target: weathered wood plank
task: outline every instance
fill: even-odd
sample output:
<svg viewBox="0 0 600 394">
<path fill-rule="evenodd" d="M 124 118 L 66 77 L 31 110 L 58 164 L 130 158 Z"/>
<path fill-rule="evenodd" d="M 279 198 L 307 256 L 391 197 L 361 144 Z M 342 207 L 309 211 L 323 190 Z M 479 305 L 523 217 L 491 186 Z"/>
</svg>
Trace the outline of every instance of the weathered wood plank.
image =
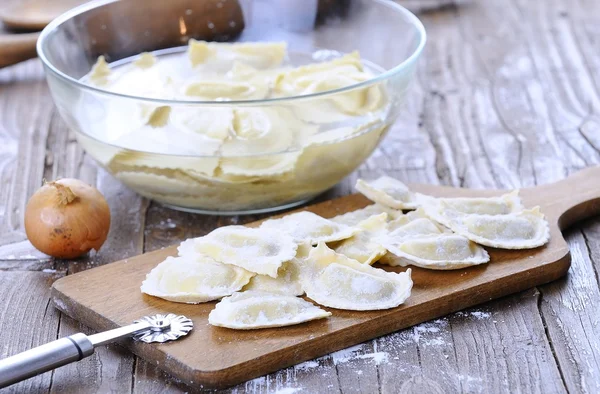
<svg viewBox="0 0 600 394">
<path fill-rule="evenodd" d="M 2 139 L 0 145 L 0 217 L 0 244 L 4 245 L 22 241 L 26 239 L 21 220 L 28 197 L 40 186 L 44 166 L 45 148 L 45 142 L 48 131 L 47 125 L 53 109 L 49 103 L 51 99 L 45 84 L 40 77 L 41 69 L 38 64 L 36 68 L 38 77 L 32 80 L 26 80 L 31 72 L 28 64 L 23 67 L 17 67 L 11 72 L 2 72 L 0 79 L 6 81 L 0 85 L 0 134 Z M 17 83 L 13 83 L 17 78 L 23 78 Z"/>
<path fill-rule="evenodd" d="M 18 271 L 12 272 L 0 271 L 0 333 L 0 359 L 29 349 L 56 339 L 56 335 L 59 328 L 59 312 L 51 305 L 49 288 L 53 281 L 60 276 L 52 273 Z M 9 393 L 27 393 L 47 392 L 52 380 L 52 371 L 11 386 L 2 392 Z"/>
<path fill-rule="evenodd" d="M 502 111 L 510 112 L 513 120 L 526 123 L 533 117 L 528 111 L 505 107 L 513 102 L 507 99 L 500 103 L 495 97 L 497 69 L 511 66 L 503 52 L 514 48 L 497 38 L 498 18 L 486 20 L 484 3 L 476 3 L 471 6 L 441 13 L 433 13 L 424 18 L 430 36 L 429 45 L 419 79 L 427 96 L 423 110 L 424 128 L 429 134 L 436 153 L 436 171 L 442 182 L 469 187 L 517 187 L 523 184 L 536 184 L 536 178 L 529 162 L 544 162 L 546 156 L 554 157 L 543 150 L 532 150 L 522 133 L 513 130 L 516 126 L 505 122 Z M 540 354 L 551 355 L 548 363 L 534 356 L 523 359 L 491 359 L 483 350 L 493 349 L 494 341 L 486 335 L 486 329 L 478 320 L 466 319 L 461 314 L 449 317 L 450 321 L 461 321 L 460 325 L 450 324 L 442 328 L 438 326 L 413 328 L 424 331 L 426 342 L 416 343 L 418 366 L 400 386 L 391 378 L 382 385 L 391 392 L 400 389 L 412 392 L 435 390 L 472 392 L 501 391 L 498 380 L 495 385 L 482 384 L 491 376 L 506 376 L 508 383 L 517 384 L 522 377 L 514 373 L 525 365 L 527 370 L 542 371 L 523 384 L 538 392 L 544 384 L 541 380 L 550 377 L 554 384 L 548 391 L 559 392 L 563 389 L 555 362 L 552 358 L 535 302 L 528 308 L 521 304 L 518 297 L 508 297 L 502 303 L 512 305 L 514 313 L 525 316 L 532 312 L 538 316 L 537 322 L 525 336 L 519 324 L 512 322 L 504 327 L 503 337 L 526 337 L 528 341 L 538 344 Z M 487 365 L 489 369 L 474 371 L 464 367 L 465 356 L 455 352 L 475 334 L 482 339 L 470 358 Z M 517 354 L 521 347 L 517 342 L 506 341 L 505 354 Z M 471 40 L 474 36 L 483 42 L 464 45 L 465 40 Z M 394 364 L 384 366 L 392 371 L 381 375 L 394 376 Z M 533 137 L 537 131 L 535 125 L 530 125 L 528 133 Z M 485 308 L 504 309 L 496 303 Z M 553 177 L 547 176 L 542 181 L 551 181 Z M 497 59 L 489 56 L 501 52 Z M 490 44 L 495 48 L 493 54 L 489 50 Z M 472 29 L 469 33 L 464 33 L 466 28 Z M 562 169 L 560 159 L 556 165 Z"/>
<path fill-rule="evenodd" d="M 458 366 L 458 374 L 462 391 L 469 392 L 476 391 L 485 393 L 502 392 L 509 392 L 518 387 L 521 392 L 550 393 L 559 393 L 566 392 L 564 387 L 548 341 L 545 335 L 543 323 L 538 310 L 538 302 L 541 297 L 537 290 L 533 289 L 513 297 L 509 297 L 487 304 L 480 309 L 456 313 L 449 319 L 454 331 L 462 335 L 454 335 L 454 346 L 456 357 L 459 361 Z M 478 330 L 463 330 L 474 323 Z"/>
<path fill-rule="evenodd" d="M 93 355 L 78 362 L 60 368 L 54 371 L 49 393 L 55 393 L 127 393 L 131 392 L 132 382 L 132 376 L 134 357 L 126 350 L 116 344 L 98 347 Z M 81 332 L 88 334 L 93 334 L 91 330 L 66 316 L 62 314 L 58 336 L 62 337 Z"/>
<path fill-rule="evenodd" d="M 541 288 L 543 296 L 540 304 L 554 352 L 559 362 L 563 378 L 567 386 L 571 392 L 593 393 L 600 391 L 600 348 L 598 340 L 600 336 L 600 311 L 598 307 L 600 303 L 600 292 L 598 288 L 597 263 L 599 243 L 597 237 L 589 247 L 581 230 L 575 230 L 570 232 L 567 238 L 573 258 L 571 271 L 568 277 L 545 286 Z M 589 222 L 585 227 L 593 235 L 599 235 L 600 221 L 594 220 Z M 596 262 L 596 270 L 590 258 L 590 252 Z M 590 236 L 587 240 L 595 239 Z"/>
<path fill-rule="evenodd" d="M 556 1 L 552 4 L 541 5 L 517 0 L 517 12 L 512 21 L 526 19 L 532 22 L 522 26 L 532 68 L 540 87 L 537 99 L 538 108 L 546 107 L 545 113 L 557 137 L 557 145 L 568 172 L 600 162 L 597 141 L 599 128 L 596 114 L 599 108 L 599 92 L 595 77 L 599 57 L 592 50 L 594 44 L 587 32 L 589 16 L 600 9 L 598 2 L 576 3 Z M 567 279 L 542 287 L 541 310 L 551 343 L 567 388 L 573 392 L 595 392 L 599 390 L 598 361 L 599 357 L 597 323 L 600 318 L 594 304 L 599 296 L 598 282 L 592 259 L 597 249 L 589 247 L 585 235 L 575 230 L 568 238 L 573 257 L 573 266 Z M 585 229 L 597 227 L 598 219 L 589 221 Z"/>
</svg>

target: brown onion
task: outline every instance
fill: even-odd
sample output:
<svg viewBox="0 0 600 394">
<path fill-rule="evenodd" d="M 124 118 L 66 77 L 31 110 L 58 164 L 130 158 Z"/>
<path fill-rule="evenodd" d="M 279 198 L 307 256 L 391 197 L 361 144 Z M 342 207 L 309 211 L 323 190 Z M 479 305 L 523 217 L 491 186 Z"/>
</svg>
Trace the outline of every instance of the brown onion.
<svg viewBox="0 0 600 394">
<path fill-rule="evenodd" d="M 79 180 L 69 178 L 46 183 L 34 193 L 28 202 L 25 212 L 25 228 L 27 236 L 32 244 L 40 251 L 53 257 L 69 259 L 79 257 L 92 249 L 99 250 L 107 238 L 110 225 L 110 212 L 108 204 L 102 194 L 95 188 Z"/>
</svg>

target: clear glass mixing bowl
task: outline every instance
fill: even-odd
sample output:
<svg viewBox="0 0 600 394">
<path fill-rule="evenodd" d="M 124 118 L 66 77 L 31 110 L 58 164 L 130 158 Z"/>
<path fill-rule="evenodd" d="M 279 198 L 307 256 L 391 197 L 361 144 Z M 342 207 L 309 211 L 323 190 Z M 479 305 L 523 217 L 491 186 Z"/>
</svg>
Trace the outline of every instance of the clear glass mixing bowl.
<svg viewBox="0 0 600 394">
<path fill-rule="evenodd" d="M 102 0 L 88 3 L 61 16 L 44 29 L 37 44 L 38 53 L 44 65 L 48 83 L 58 110 L 85 150 L 114 176 L 140 194 L 174 208 L 198 212 L 228 214 L 265 212 L 301 204 L 336 184 L 362 163 L 374 150 L 396 117 L 406 98 L 417 60 L 425 43 L 425 31 L 420 21 L 403 7 L 386 0 L 157 0 L 132 1 Z M 123 61 L 142 52 L 152 52 L 157 55 L 184 50 L 189 38 L 211 41 L 285 41 L 295 63 L 318 62 L 358 50 L 367 67 L 376 74 L 374 78 L 348 87 L 302 96 L 246 101 L 186 101 L 155 99 L 107 91 L 81 82 L 101 54 L 111 63 Z M 114 124 L 107 122 L 115 108 L 126 112 L 140 106 L 158 107 L 168 106 L 173 113 L 207 113 L 216 116 L 224 109 L 244 109 L 309 114 L 308 119 L 280 122 L 273 139 L 281 138 L 292 128 L 312 127 L 316 132 L 310 144 L 301 147 L 232 156 L 223 154 L 203 155 L 189 153 L 194 146 L 193 138 L 185 141 L 156 136 L 151 132 L 124 145 L 108 142 L 106 138 Z M 351 97 L 361 97 L 374 91 L 383 97 L 384 105 L 373 111 L 366 110 L 355 116 L 346 116 L 342 119 L 314 116 L 321 108 Z M 118 127 L 135 127 L 121 123 Z"/>
</svg>

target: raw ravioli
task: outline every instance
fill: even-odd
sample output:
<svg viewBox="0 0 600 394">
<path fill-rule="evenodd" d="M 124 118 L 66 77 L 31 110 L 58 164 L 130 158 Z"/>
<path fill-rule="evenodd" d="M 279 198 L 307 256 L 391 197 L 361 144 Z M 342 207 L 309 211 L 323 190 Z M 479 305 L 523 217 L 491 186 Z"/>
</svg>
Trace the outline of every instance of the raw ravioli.
<svg viewBox="0 0 600 394">
<path fill-rule="evenodd" d="M 444 214 L 448 219 L 448 224 L 451 229 L 477 243 L 492 247 L 506 249 L 526 249 L 538 247 L 547 243 L 550 237 L 548 224 L 538 206 L 529 210 L 502 215 L 461 214 L 451 210 L 445 210 Z"/>
<path fill-rule="evenodd" d="M 300 278 L 301 272 L 305 264 L 305 261 L 313 248 L 311 244 L 307 243 L 303 243 L 298 245 L 295 257 L 290 261 L 283 263 L 278 272 L 277 279 L 266 275 L 256 275 L 251 280 L 243 289 L 244 291 L 249 290 L 257 290 L 294 296 L 300 296 L 304 294 Z M 187 246 L 183 246 L 184 251 Z"/>
<path fill-rule="evenodd" d="M 354 226 L 366 219 L 374 215 L 377 215 L 383 213 L 387 213 L 387 220 L 393 220 L 399 217 L 403 216 L 402 211 L 386 207 L 380 204 L 371 204 L 364 208 L 353 211 L 340 215 L 334 217 L 329 219 L 337 223 L 344 224 L 350 226 Z"/>
<path fill-rule="evenodd" d="M 319 304 L 337 309 L 354 310 L 376 310 L 393 308 L 403 303 L 410 295 L 413 283 L 411 279 L 411 270 L 401 273 L 388 272 L 357 261 L 349 258 L 330 249 L 323 243 L 319 243 L 317 247 L 313 249 L 306 260 L 307 265 L 301 276 L 303 287 L 307 296 Z"/>
<path fill-rule="evenodd" d="M 178 256 L 187 257 L 193 257 L 199 254 L 196 252 L 195 247 L 195 240 L 194 238 L 190 238 L 181 242 L 177 249 L 178 252 Z"/>
<path fill-rule="evenodd" d="M 317 127 L 304 124 L 295 119 L 291 112 L 282 108 L 250 108 L 235 110 L 231 128 L 233 137 L 223 143 L 221 150 L 223 156 L 220 167 L 223 172 L 227 174 L 250 176 L 268 176 L 281 174 L 292 171 L 300 153 L 297 149 L 297 141 L 317 132 Z"/>
<path fill-rule="evenodd" d="M 362 231 L 347 239 L 340 242 L 334 249 L 338 253 L 345 255 L 362 263 L 371 265 L 385 255 L 387 251 L 382 244 L 383 239 L 387 234 L 387 213 L 380 213 L 382 214 L 372 216 L 360 222 L 357 226 Z"/>
<path fill-rule="evenodd" d="M 373 75 L 363 70 L 358 52 L 354 52 L 333 60 L 299 67 L 283 73 L 276 79 L 274 93 L 281 96 L 300 95 L 305 95 L 334 90 L 350 86 L 371 79 Z M 381 109 L 386 106 L 387 100 L 379 84 L 366 87 L 331 95 L 326 98 L 299 103 L 295 105 L 295 112 L 304 120 L 316 123 L 338 121 L 344 118 L 336 117 L 336 112 L 346 115 L 363 115 Z"/>
<path fill-rule="evenodd" d="M 201 66 L 201 70 L 220 72 L 224 70 L 230 70 L 236 62 L 242 63 L 258 69 L 264 69 L 279 66 L 283 61 L 287 54 L 286 43 L 282 42 L 270 43 L 266 42 L 246 43 L 220 43 L 191 40 L 189 41 L 188 54 L 193 67 Z"/>
<path fill-rule="evenodd" d="M 300 265 L 302 264 L 297 258 L 284 263 L 279 269 L 277 279 L 266 275 L 255 275 L 243 289 L 244 291 L 253 290 L 264 291 L 292 296 L 300 296 L 304 294 L 300 280 Z"/>
<path fill-rule="evenodd" d="M 111 73 L 111 70 L 106 61 L 104 56 L 99 56 L 96 62 L 92 68 L 88 77 L 91 82 L 99 86 L 105 85 L 108 83 L 108 79 Z"/>
<path fill-rule="evenodd" d="M 401 259 L 386 259 L 382 261 L 386 264 L 395 266 L 398 265 L 403 266 L 412 265 L 428 269 L 443 270 L 457 269 L 489 262 L 489 255 L 485 249 L 466 238 L 457 234 L 442 234 L 409 238 L 394 238 L 393 232 L 388 239 L 383 242 L 388 251 Z"/>
<path fill-rule="evenodd" d="M 224 79 L 215 78 L 199 80 L 188 83 L 184 88 L 184 95 L 194 100 L 211 101 L 249 100 L 265 99 L 268 93 L 268 86 L 264 84 L 260 84 L 256 83 L 252 84 L 240 81 L 232 81 Z"/>
<path fill-rule="evenodd" d="M 350 237 L 359 232 L 360 229 L 333 222 L 311 212 L 304 211 L 285 216 L 279 219 L 273 219 L 263 222 L 260 227 L 262 229 L 270 229 L 288 234 L 298 243 L 307 242 L 313 244 L 320 242 L 329 242 L 342 240 Z"/>
<path fill-rule="evenodd" d="M 179 195 L 198 195 L 206 192 L 206 188 L 192 179 L 182 174 L 172 174 L 166 171 L 164 175 L 153 172 L 146 172 L 141 169 L 138 171 L 124 171 L 116 172 L 115 177 L 128 186 L 141 192 L 163 194 L 177 193 Z"/>
<path fill-rule="evenodd" d="M 406 185 L 398 180 L 384 175 L 373 181 L 367 181 L 360 179 L 357 180 L 356 189 L 361 193 L 374 202 L 396 209 L 416 209 L 419 205 L 417 201 L 418 197 L 416 193 L 411 192 Z"/>
<path fill-rule="evenodd" d="M 451 232 L 451 231 L 428 217 L 422 208 L 418 208 L 417 210 L 409 212 L 406 214 L 398 217 L 388 223 L 388 229 L 396 238 L 401 236 L 408 237 L 412 237 L 421 235 L 440 234 L 446 232 Z"/>
<path fill-rule="evenodd" d="M 262 228 L 258 229 L 241 226 L 225 226 L 215 230 L 205 236 L 194 239 L 194 247 L 197 252 L 207 255 L 220 262 L 234 265 L 259 274 L 266 275 L 276 278 L 278 270 L 285 261 L 289 261 L 296 255 L 297 245 L 291 237 L 280 232 Z"/>
<path fill-rule="evenodd" d="M 524 208 L 519 197 L 519 190 L 514 191 L 497 197 L 453 198 L 435 198 L 427 196 L 422 196 L 422 204 L 426 214 L 438 222 L 449 227 L 449 219 L 444 215 L 444 211 L 451 210 L 459 213 L 466 214 L 503 215 L 522 211 Z"/>
<path fill-rule="evenodd" d="M 147 276 L 141 286 L 141 292 L 175 302 L 186 303 L 201 303 L 222 298 L 232 294 L 246 285 L 255 274 L 238 267 L 220 263 L 207 256 L 197 255 L 182 257 L 169 257 L 153 269 Z"/>
<path fill-rule="evenodd" d="M 287 326 L 327 317 L 332 314 L 300 298 L 291 296 L 259 291 L 244 291 L 225 298 L 217 304 L 214 310 L 210 312 L 208 320 L 211 325 L 236 329 L 252 329 Z"/>
<path fill-rule="evenodd" d="M 234 114 L 232 109 L 226 108 L 210 108 L 202 109 L 190 107 L 178 106 L 170 113 L 170 119 L 175 127 L 182 133 L 194 134 L 206 138 L 204 145 L 208 145 L 209 149 L 205 149 L 205 154 L 214 154 L 226 139 L 233 135 L 233 120 Z"/>
<path fill-rule="evenodd" d="M 262 86 L 266 86 L 270 90 L 274 84 L 274 82 L 281 72 L 287 71 L 287 68 L 283 67 L 279 67 L 274 69 L 258 69 L 241 62 L 235 61 L 231 70 L 227 73 L 227 77 L 235 81 L 243 81 L 252 84 L 257 84 Z"/>
<path fill-rule="evenodd" d="M 151 53 L 147 52 L 142 52 L 139 56 L 137 60 L 133 62 L 134 65 L 140 68 L 145 69 L 152 67 L 156 62 L 157 60 L 155 56 Z"/>
</svg>

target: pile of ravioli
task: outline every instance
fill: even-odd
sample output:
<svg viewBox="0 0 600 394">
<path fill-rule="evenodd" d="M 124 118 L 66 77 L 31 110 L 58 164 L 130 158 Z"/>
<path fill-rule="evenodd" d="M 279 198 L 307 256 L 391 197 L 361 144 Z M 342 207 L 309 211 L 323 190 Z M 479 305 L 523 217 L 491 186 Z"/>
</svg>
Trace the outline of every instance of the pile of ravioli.
<svg viewBox="0 0 600 394">
<path fill-rule="evenodd" d="M 211 325 L 237 329 L 250 329 L 285 326 L 328 317 L 331 313 L 300 297 L 304 295 L 315 303 L 328 308 L 359 311 L 389 309 L 399 306 L 410 296 L 412 287 L 411 269 L 397 273 L 372 266 L 375 262 L 395 266 L 413 266 L 437 270 L 452 270 L 489 262 L 490 256 L 481 245 L 498 248 L 515 249 L 535 248 L 549 242 L 549 227 L 538 207 L 525 210 L 516 191 L 498 197 L 482 198 L 437 198 L 413 192 L 398 180 L 385 176 L 372 181 L 358 180 L 356 188 L 376 204 L 328 219 L 309 212 L 300 212 L 265 221 L 257 228 L 238 226 L 221 227 L 202 237 L 189 239 L 179 244 L 177 257 L 169 257 L 150 272 L 141 287 L 143 293 L 175 302 L 198 303 L 221 300 L 207 318 Z"/>
<path fill-rule="evenodd" d="M 101 56 L 84 81 L 111 92 L 157 99 L 178 100 L 178 104 L 128 100 L 102 100 L 97 97 L 83 98 L 76 113 L 84 114 L 80 120 L 96 140 L 81 139 L 82 145 L 124 183 L 148 198 L 180 206 L 213 210 L 242 210 L 267 208 L 311 197 L 332 186 L 354 169 L 372 152 L 389 124 L 391 102 L 382 83 L 332 95 L 294 101 L 272 102 L 267 105 L 240 105 L 238 101 L 272 99 L 316 94 L 351 86 L 371 79 L 374 75 L 364 66 L 358 52 L 307 64 L 292 65 L 285 43 L 219 43 L 190 40 L 187 52 L 157 57 L 145 52 L 131 63 L 111 68 Z M 219 102 L 235 101 L 237 104 L 210 106 L 210 101 Z M 185 104 L 185 101 L 204 101 L 204 104 Z M 98 146 L 97 140 L 105 142 L 111 146 Z"/>
</svg>

